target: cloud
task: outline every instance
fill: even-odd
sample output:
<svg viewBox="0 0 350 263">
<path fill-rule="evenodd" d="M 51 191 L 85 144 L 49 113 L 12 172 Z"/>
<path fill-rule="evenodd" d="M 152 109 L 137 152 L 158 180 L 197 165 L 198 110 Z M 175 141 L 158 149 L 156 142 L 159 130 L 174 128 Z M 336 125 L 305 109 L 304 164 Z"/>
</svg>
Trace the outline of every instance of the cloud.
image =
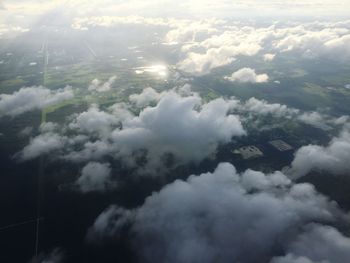
<svg viewBox="0 0 350 263">
<path fill-rule="evenodd" d="M 329 263 L 329 261 L 313 261 L 308 258 L 300 256 L 296 256 L 292 254 L 288 254 L 288 255 L 281 257 L 277 257 L 273 259 L 272 259 L 270 263 Z"/>
<path fill-rule="evenodd" d="M 142 16 L 137 16 L 133 15 L 129 16 L 109 16 L 103 15 L 105 16 L 99 16 L 79 17 L 75 18 L 71 26 L 75 29 L 80 30 L 86 30 L 92 27 L 111 27 L 121 25 L 128 25 L 149 26 L 170 26 L 173 20 L 171 20 L 160 18 L 149 18 Z"/>
<path fill-rule="evenodd" d="M 181 70 L 190 73 L 199 75 L 208 74 L 212 69 L 216 68 L 230 64 L 236 60 L 236 56 L 241 55 L 252 56 L 258 53 L 261 48 L 259 44 L 253 43 L 241 43 L 236 45 L 231 44 L 223 45 L 219 47 L 208 48 L 204 53 L 188 52 L 185 59 L 179 62 L 177 66 Z"/>
<path fill-rule="evenodd" d="M 173 158 L 173 166 L 189 162 L 199 162 L 214 155 L 219 144 L 231 141 L 232 137 L 245 135 L 245 131 L 238 116 L 229 113 L 233 105 L 231 100 L 217 99 L 205 104 L 196 93 L 183 97 L 173 91 L 166 92 L 157 95 L 151 89 L 132 98 L 136 101 L 144 103 L 145 96 L 150 94 L 158 96 L 159 102 L 154 106 L 147 106 L 136 116 L 128 110 L 128 106 L 122 103 L 114 105 L 106 111 L 102 111 L 96 106 L 92 106 L 87 111 L 74 115 L 67 124 L 61 127 L 61 131 L 51 131 L 47 133 L 43 133 L 33 139 L 29 145 L 24 148 L 22 154 L 25 159 L 35 158 L 43 153 L 47 153 L 51 150 L 61 150 L 59 157 L 72 161 L 84 161 L 99 160 L 108 155 L 124 162 L 127 166 L 136 167 L 141 171 L 156 174 L 156 170 L 164 168 L 166 156 L 170 154 Z M 144 166 L 135 163 L 142 155 L 144 159 Z"/>
<path fill-rule="evenodd" d="M 268 103 L 267 101 L 263 100 L 259 100 L 253 97 L 248 100 L 242 105 L 240 106 L 241 110 L 262 115 L 266 115 L 270 114 L 274 115 L 278 117 L 286 117 L 290 118 L 297 115 L 299 112 L 299 110 L 292 108 L 290 108 L 283 104 L 275 103 Z"/>
<path fill-rule="evenodd" d="M 87 111 L 77 114 L 71 123 L 69 123 L 69 129 L 78 131 L 79 133 L 95 135 L 99 137 L 104 137 L 108 136 L 111 132 L 119 123 L 119 119 L 114 115 L 104 111 L 100 110 L 97 105 L 92 105 Z"/>
<path fill-rule="evenodd" d="M 266 262 L 273 257 L 275 251 L 287 246 L 290 240 L 300 235 L 301 228 L 312 222 L 331 222 L 337 218 L 340 213 L 335 204 L 316 192 L 311 184 L 294 184 L 280 172 L 269 174 L 248 170 L 242 174 L 238 174 L 233 166 L 227 163 L 221 163 L 213 173 L 205 173 L 198 176 L 190 176 L 187 181 L 178 180 L 166 186 L 157 193 L 153 193 L 142 206 L 134 210 L 127 210 L 112 206 L 100 215 L 90 230 L 88 235 L 89 239 L 118 236 L 125 225 L 130 227 L 130 241 L 142 262 L 153 262 L 155 257 L 159 262 Z"/>
<path fill-rule="evenodd" d="M 139 94 L 133 94 L 128 98 L 133 104 L 123 103 L 118 103 L 102 111 L 97 105 L 93 105 L 86 111 L 71 116 L 64 125 L 59 126 L 51 123 L 41 127 L 41 134 L 31 139 L 29 145 L 25 147 L 20 155 L 23 160 L 33 159 L 43 154 L 56 153 L 53 157 L 75 162 L 103 161 L 107 155 L 121 161 L 129 168 L 136 168 L 141 172 L 156 175 L 168 165 L 169 168 L 190 162 L 199 162 L 206 158 L 210 158 L 215 155 L 218 145 L 230 142 L 232 137 L 246 135 L 242 122 L 247 123 L 256 122 L 256 116 L 270 116 L 274 118 L 285 118 L 297 120 L 301 116 L 311 116 L 316 115 L 311 113 L 305 114 L 294 108 L 290 108 L 285 105 L 252 98 L 246 101 L 241 101 L 234 98 L 228 99 L 216 99 L 206 103 L 195 93 L 191 92 L 187 85 L 184 93 L 183 88 L 158 93 L 153 88 L 146 88 Z M 139 113 L 135 115 L 132 110 L 133 105 L 142 108 Z M 296 159 L 295 164 L 302 164 L 302 159 Z M 185 94 L 181 97 L 175 90 Z M 295 165 L 296 170 L 300 171 L 299 165 Z M 142 159 L 142 164 L 138 161 Z"/>
<path fill-rule="evenodd" d="M 232 63 L 235 59 L 232 52 L 229 48 L 224 47 L 216 49 L 209 49 L 203 54 L 191 52 L 187 54 L 187 57 L 182 61 L 177 64 L 180 70 L 191 73 L 200 75 L 209 73 L 212 69 Z"/>
<path fill-rule="evenodd" d="M 327 146 L 311 145 L 301 147 L 296 153 L 293 161 L 291 167 L 292 167 L 291 172 L 294 176 L 301 176 L 305 175 L 314 170 L 317 171 L 324 171 L 328 173 L 335 174 L 342 174 L 344 175 L 350 172 L 349 162 L 350 162 L 350 132 L 346 129 L 341 132 L 340 136 L 332 139 L 330 143 Z"/>
<path fill-rule="evenodd" d="M 250 68 L 242 68 L 235 72 L 229 77 L 226 77 L 226 79 L 232 81 L 232 82 L 251 83 L 261 83 L 266 82 L 270 79 L 269 78 L 267 74 L 256 74 L 255 70 Z"/>
<path fill-rule="evenodd" d="M 150 105 L 151 103 L 155 103 L 158 102 L 165 93 L 164 92 L 160 93 L 157 92 L 157 91 L 150 87 L 143 89 L 142 93 L 138 94 L 133 94 L 129 96 L 129 101 L 130 101 L 135 104 L 138 108 L 143 108 Z"/>
<path fill-rule="evenodd" d="M 30 31 L 30 29 L 15 25 L 5 24 L 1 24 L 0 22 L 0 39 L 1 37 L 1 36 L 6 34 L 6 36 L 8 36 L 7 34 L 12 34 L 17 35 L 18 33 L 22 33 Z M 0 5 L 0 11 L 3 10 Z"/>
<path fill-rule="evenodd" d="M 268 62 L 274 60 L 274 59 L 276 55 L 277 54 L 266 53 L 268 54 L 264 54 L 263 59 L 264 57 L 264 61 Z"/>
<path fill-rule="evenodd" d="M 316 112 L 308 112 L 310 113 L 305 113 L 299 116 L 298 119 L 303 122 L 310 125 L 318 127 L 320 124 L 324 124 L 325 121 L 323 117 L 320 113 Z"/>
<path fill-rule="evenodd" d="M 172 153 L 179 162 L 188 161 L 198 162 L 214 153 L 219 143 L 229 142 L 233 136 L 243 136 L 245 132 L 238 117 L 234 115 L 227 115 L 230 108 L 230 102 L 222 99 L 217 99 L 205 104 L 203 104 L 200 98 L 196 96 L 182 97 L 171 91 L 162 97 L 158 104 L 154 107 L 148 107 L 141 111 L 140 115 L 132 119 L 124 121 L 122 130 L 116 130 L 112 133 L 111 138 L 114 144 L 115 148 L 119 149 L 119 154 L 129 156 L 135 151 L 142 149 L 148 149 L 148 163 L 157 162 L 165 153 Z M 201 107 L 198 111 L 195 108 Z"/>
<path fill-rule="evenodd" d="M 66 256 L 63 250 L 59 248 L 55 248 L 49 253 L 40 253 L 37 258 L 34 258 L 34 259 L 29 262 L 31 263 L 63 263 L 65 260 Z"/>
<path fill-rule="evenodd" d="M 286 256 L 275 259 L 270 263 L 314 263 L 312 262 L 326 263 L 330 262 L 335 263 L 339 263 L 348 262 L 350 258 L 350 238 L 346 237 L 336 229 L 330 226 L 325 226 L 316 224 L 312 224 L 305 227 L 307 229 L 292 242 L 288 246 L 288 255 Z"/>
<path fill-rule="evenodd" d="M 336 59 L 339 61 L 346 61 L 350 55 L 350 51 L 349 47 L 350 39 L 349 28 L 343 27 L 339 27 L 335 24 L 328 23 L 330 24 L 320 24 L 317 26 L 310 24 L 276 30 L 275 35 L 276 39 L 272 43 L 275 50 L 279 52 L 295 52 L 302 55 L 305 58 L 326 57 L 332 59 Z"/>
<path fill-rule="evenodd" d="M 343 116 L 336 118 L 333 120 L 333 123 L 337 125 L 344 125 L 349 122 L 349 118 L 350 119 L 348 115 L 343 115 Z"/>
<path fill-rule="evenodd" d="M 106 163 L 89 162 L 88 164 L 83 167 L 80 177 L 77 179 L 76 184 L 81 192 L 85 193 L 92 192 L 105 192 L 110 189 L 115 187 L 114 183 L 111 179 L 111 171 L 110 164 Z"/>
<path fill-rule="evenodd" d="M 238 22 L 234 23 L 226 21 L 217 22 L 200 26 L 207 27 L 207 32 L 200 37 L 196 37 L 196 31 L 186 27 L 185 23 L 177 28 L 171 29 L 165 39 L 177 43 L 182 44 L 181 51 L 184 55 L 179 57 L 182 59 L 177 63 L 178 68 L 188 73 L 199 75 L 208 74 L 212 69 L 228 65 L 234 62 L 239 55 L 248 56 L 254 56 L 260 52 L 264 52 L 263 57 L 264 61 L 272 61 L 276 55 L 287 53 L 291 53 L 307 59 L 322 57 L 339 61 L 346 61 L 350 56 L 349 44 L 350 36 L 350 28 L 348 23 L 326 22 L 300 23 L 287 23 L 275 24 L 268 26 L 258 26 L 245 22 Z"/>
<path fill-rule="evenodd" d="M 16 155 L 20 160 L 24 161 L 34 159 L 42 155 L 50 153 L 53 151 L 61 149 L 65 143 L 66 137 L 62 137 L 59 135 L 54 133 L 48 132 L 49 133 L 45 133 L 41 134 L 34 138 L 30 140 L 29 145 L 25 146 L 23 150 L 18 154 Z"/>
<path fill-rule="evenodd" d="M 213 19 L 208 20 L 203 20 L 196 22 L 180 21 L 172 24 L 173 29 L 168 32 L 165 37 L 166 42 L 171 43 L 192 43 L 205 40 L 209 37 L 214 33 L 219 31 L 214 27 L 220 23 L 220 21 Z"/>
<path fill-rule="evenodd" d="M 92 91 L 103 92 L 109 91 L 111 90 L 111 86 L 113 85 L 117 78 L 116 76 L 111 76 L 106 82 L 102 83 L 101 82 L 100 80 L 96 79 L 92 80 L 91 84 L 89 85 L 88 90 Z"/>
<path fill-rule="evenodd" d="M 54 91 L 41 86 L 35 87 L 25 87 L 17 91 L 12 94 L 0 94 L 0 116 L 11 116 L 13 117 L 24 113 L 30 111 L 37 109 L 42 109 L 60 102 L 71 99 L 74 95 L 71 87 L 67 87 L 63 89 L 54 90 Z"/>
<path fill-rule="evenodd" d="M 161 16 L 174 17 L 192 17 L 197 18 L 206 17 L 225 17 L 229 18 L 233 17 L 249 19 L 258 16 L 289 19 L 297 17 L 323 17 L 327 16 L 336 17 L 349 15 L 346 11 L 350 6 L 348 0 L 340 0 L 336 2 L 328 0 L 313 0 L 305 2 L 282 1 L 271 0 L 260 2 L 256 0 L 250 0 L 231 2 L 224 0 L 218 0 L 214 2 L 207 0 L 194 0 L 186 1 L 182 0 L 175 3 L 169 0 L 151 0 L 147 1 L 136 0 L 124 1 L 102 0 L 103 1 L 92 0 L 88 1 L 84 0 L 66 1 L 53 0 L 48 3 L 37 1 L 9 1 L 8 5 L 9 9 L 19 10 L 25 15 L 34 14 L 42 14 L 55 8 L 63 9 L 65 14 L 82 14 L 87 16 L 106 15 L 118 15 L 123 16 L 133 14 L 147 15 L 151 17 Z"/>
</svg>

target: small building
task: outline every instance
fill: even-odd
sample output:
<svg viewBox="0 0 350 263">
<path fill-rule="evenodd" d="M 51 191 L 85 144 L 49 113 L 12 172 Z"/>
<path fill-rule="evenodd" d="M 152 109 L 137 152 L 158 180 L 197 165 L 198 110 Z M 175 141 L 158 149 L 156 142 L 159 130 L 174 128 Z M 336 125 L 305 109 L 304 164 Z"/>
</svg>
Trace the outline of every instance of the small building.
<svg viewBox="0 0 350 263">
<path fill-rule="evenodd" d="M 243 159 L 248 160 L 246 159 L 251 159 L 260 157 L 264 156 L 263 152 L 258 148 L 256 146 L 250 145 L 251 146 L 246 146 L 242 147 L 237 150 L 234 151 L 234 153 L 239 154 L 241 155 Z"/>
<path fill-rule="evenodd" d="M 282 140 L 272 140 L 274 141 L 270 141 L 269 144 L 273 146 L 276 149 L 281 152 L 289 151 L 294 149 L 293 147 Z"/>
</svg>

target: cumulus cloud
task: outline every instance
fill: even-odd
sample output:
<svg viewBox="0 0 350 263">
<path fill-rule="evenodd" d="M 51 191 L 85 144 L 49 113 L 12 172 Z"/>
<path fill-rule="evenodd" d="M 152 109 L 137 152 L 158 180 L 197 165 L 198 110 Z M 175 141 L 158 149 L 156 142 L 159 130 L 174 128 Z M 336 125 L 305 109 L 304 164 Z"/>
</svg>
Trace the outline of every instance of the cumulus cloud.
<svg viewBox="0 0 350 263">
<path fill-rule="evenodd" d="M 165 39 L 167 43 L 193 43 L 198 41 L 202 41 L 208 38 L 214 33 L 218 32 L 216 26 L 222 22 L 214 19 L 209 20 L 202 20 L 197 22 L 183 21 L 177 21 L 177 23 L 173 23 L 173 28 L 166 34 Z"/>
<path fill-rule="evenodd" d="M 228 80 L 232 81 L 232 82 L 251 83 L 261 83 L 266 82 L 270 79 L 269 78 L 267 74 L 257 74 L 254 69 L 248 68 L 242 68 L 232 74 L 231 76 L 225 78 Z"/>
<path fill-rule="evenodd" d="M 350 238 L 346 237 L 336 229 L 330 226 L 325 226 L 316 224 L 312 224 L 305 227 L 305 232 L 303 233 L 290 243 L 287 250 L 289 253 L 287 256 L 274 259 L 271 263 L 321 263 L 326 263 L 330 262 L 335 263 L 339 263 L 348 262 L 350 258 Z"/>
<path fill-rule="evenodd" d="M 197 74 L 205 74 L 209 73 L 212 69 L 232 63 L 235 59 L 231 51 L 226 48 L 222 48 L 218 49 L 211 49 L 207 51 L 207 52 L 203 54 L 197 53 L 192 52 L 188 53 L 186 58 L 178 64 L 179 69 L 183 70 L 183 71 L 192 73 Z"/>
<path fill-rule="evenodd" d="M 117 78 L 116 76 L 112 76 L 105 82 L 104 83 L 97 79 L 92 80 L 91 84 L 89 85 L 88 90 L 93 91 L 101 92 L 105 92 L 111 90 L 111 86 L 113 85 Z"/>
<path fill-rule="evenodd" d="M 292 108 L 290 108 L 283 104 L 275 103 L 268 103 L 267 101 L 263 100 L 259 100 L 253 97 L 248 100 L 242 105 L 241 104 L 240 108 L 246 111 L 251 112 L 258 114 L 265 115 L 271 114 L 276 116 L 279 117 L 291 117 L 296 116 L 299 112 L 299 110 Z"/>
<path fill-rule="evenodd" d="M 348 115 L 344 115 L 342 116 L 337 118 L 333 120 L 333 123 L 337 125 L 344 125 L 349 122 L 349 117 Z"/>
<path fill-rule="evenodd" d="M 42 155 L 47 154 L 55 150 L 59 150 L 60 149 L 64 146 L 66 138 L 54 133 L 48 132 L 50 133 L 45 133 L 41 134 L 36 137 L 31 139 L 29 143 L 30 144 L 24 147 L 24 148 L 17 157 L 18 157 L 22 160 L 27 160 L 34 159 Z"/>
<path fill-rule="evenodd" d="M 119 122 L 119 119 L 115 116 L 107 112 L 100 110 L 97 105 L 93 105 L 86 111 L 81 113 L 76 115 L 76 116 L 70 124 L 69 122 L 69 128 L 72 130 L 76 130 L 80 133 L 85 133 L 102 137 L 106 137 Z"/>
<path fill-rule="evenodd" d="M 114 187 L 115 185 L 111 178 L 111 171 L 110 164 L 106 163 L 89 162 L 88 164 L 83 167 L 80 177 L 77 179 L 76 184 L 81 192 L 85 193 L 90 192 L 104 192 Z"/>
<path fill-rule="evenodd" d="M 291 173 L 297 176 L 301 176 L 305 175 L 314 170 L 317 171 L 324 171 L 333 174 L 342 174 L 344 175 L 350 172 L 349 161 L 350 163 L 350 133 L 346 128 L 340 135 L 339 137 L 333 138 L 327 146 L 311 145 L 301 147 L 296 153 L 295 157 L 292 163 Z"/>
<path fill-rule="evenodd" d="M 284 175 L 278 172 L 266 175 L 260 172 L 248 170 L 242 174 L 238 174 L 233 166 L 227 163 L 221 163 L 213 173 L 205 173 L 198 176 L 192 176 L 186 181 L 178 180 L 148 197 L 142 206 L 134 210 L 127 210 L 112 206 L 99 216 L 89 232 L 89 238 L 118 236 L 125 225 L 130 226 L 130 236 L 131 242 L 140 259 L 144 262 L 153 262 L 155 257 L 159 262 L 268 262 L 276 250 L 284 248 L 289 244 L 289 240 L 294 240 L 303 233 L 301 229 L 311 222 L 333 222 L 341 213 L 336 206 L 325 197 L 317 193 L 311 184 L 294 184 Z M 308 245 L 306 241 L 304 245 L 306 251 Z M 316 244 L 316 240 L 311 243 Z"/>
<path fill-rule="evenodd" d="M 199 75 L 205 74 L 209 73 L 212 69 L 230 64 L 231 63 L 236 60 L 236 56 L 241 55 L 252 56 L 258 53 L 261 48 L 260 45 L 253 43 L 254 44 L 246 43 L 239 43 L 241 44 L 234 45 L 230 44 L 226 46 L 224 44 L 223 46 L 210 48 L 205 51 L 205 53 L 188 52 L 186 58 L 178 63 L 178 67 L 183 71 Z"/>
<path fill-rule="evenodd" d="M 305 113 L 299 116 L 298 119 L 303 122 L 310 125 L 315 126 L 319 126 L 319 125 L 324 123 L 325 121 L 323 117 L 320 113 L 316 112 L 308 112 L 310 113 Z"/>
<path fill-rule="evenodd" d="M 263 57 L 264 59 L 264 60 L 268 62 L 274 60 L 274 59 L 276 55 L 277 54 L 268 53 L 266 55 L 265 53 Z"/>
<path fill-rule="evenodd" d="M 17 91 L 12 94 L 0 94 L 0 116 L 16 116 L 29 111 L 37 109 L 42 109 L 51 105 L 73 98 L 74 95 L 71 87 L 67 87 L 63 89 L 55 90 L 51 90 L 41 86 L 35 87 L 25 87 Z"/>
<path fill-rule="evenodd" d="M 160 158 L 166 153 L 171 153 L 180 161 L 199 161 L 215 152 L 219 143 L 229 142 L 233 136 L 243 136 L 245 132 L 238 117 L 234 115 L 228 115 L 230 108 L 230 103 L 222 99 L 217 99 L 204 105 L 198 96 L 182 97 L 174 92 L 168 92 L 159 102 L 155 107 L 149 107 L 144 109 L 139 116 L 123 122 L 123 129 L 114 131 L 111 137 L 115 146 L 119 149 L 120 153 L 131 155 L 133 151 L 144 149 L 148 149 L 148 162 L 151 163 Z M 194 108 L 201 107 L 198 111 Z"/>
<path fill-rule="evenodd" d="M 20 137 L 26 137 L 32 134 L 33 130 L 33 127 L 29 126 L 26 127 L 19 132 L 18 135 Z"/>
<path fill-rule="evenodd" d="M 182 25 L 169 31 L 171 41 L 182 44 L 181 50 L 182 58 L 177 65 L 182 70 L 189 73 L 199 75 L 209 73 L 212 69 L 233 63 L 239 55 L 248 56 L 253 56 L 261 52 L 266 53 L 261 57 L 266 61 L 270 61 L 274 59 L 277 54 L 290 53 L 309 59 L 307 58 L 325 57 L 329 59 L 337 59 L 337 61 L 346 61 L 350 56 L 349 44 L 350 36 L 350 28 L 348 23 L 327 22 L 299 23 L 288 23 L 276 24 L 264 27 L 241 22 L 231 23 L 225 21 L 205 25 L 209 29 L 203 37 L 196 38 L 195 31 L 189 28 L 182 30 L 186 26 Z M 178 32 L 186 32 L 186 34 L 182 34 Z"/>
<path fill-rule="evenodd" d="M 302 25 L 293 29 L 281 29 L 281 35 L 285 36 L 276 39 L 274 46 L 279 52 L 292 52 L 292 51 L 300 53 L 304 58 L 311 58 L 325 56 L 329 58 L 341 60 L 348 59 L 350 55 L 349 43 L 350 43 L 349 29 L 333 28 L 316 29 L 310 28 L 304 28 Z"/>
<path fill-rule="evenodd" d="M 158 102 L 165 93 L 164 92 L 160 93 L 157 92 L 157 91 L 150 87 L 147 87 L 149 88 L 145 88 L 140 94 L 133 94 L 129 96 L 129 100 L 133 103 L 139 108 L 143 108 L 150 105 L 151 103 L 155 103 Z"/>
<path fill-rule="evenodd" d="M 209 73 L 212 69 L 230 64 L 235 61 L 237 56 L 241 55 L 246 56 L 255 56 L 261 49 L 261 39 L 253 37 L 247 37 L 245 33 L 241 32 L 222 30 L 221 26 L 222 22 L 217 22 L 215 25 L 218 30 L 219 31 L 202 41 L 198 41 L 191 43 L 185 43 L 180 50 L 185 54 L 184 59 L 179 62 L 177 66 L 183 71 L 194 74 L 201 75 Z"/>
<path fill-rule="evenodd" d="M 233 105 L 231 100 L 217 99 L 205 104 L 196 93 L 183 98 L 173 90 L 162 94 L 157 105 L 145 107 L 137 116 L 130 112 L 125 104 L 116 104 L 107 111 L 100 110 L 97 106 L 93 106 L 85 112 L 76 115 L 61 129 L 61 133 L 55 132 L 43 133 L 33 139 L 30 144 L 23 149 L 22 154 L 24 159 L 34 158 L 51 150 L 62 149 L 61 157 L 67 160 L 76 161 L 84 161 L 97 160 L 107 155 L 123 160 L 127 165 L 139 167 L 145 172 L 150 170 L 154 172 L 156 168 L 161 168 L 165 155 L 170 154 L 174 157 L 175 164 L 190 162 L 198 162 L 214 154 L 219 144 L 231 141 L 232 137 L 245 135 L 245 131 L 238 116 L 229 113 Z M 145 157 L 145 168 L 135 164 L 140 154 Z M 145 93 L 132 98 L 140 102 L 140 96 L 144 98 Z"/>
</svg>

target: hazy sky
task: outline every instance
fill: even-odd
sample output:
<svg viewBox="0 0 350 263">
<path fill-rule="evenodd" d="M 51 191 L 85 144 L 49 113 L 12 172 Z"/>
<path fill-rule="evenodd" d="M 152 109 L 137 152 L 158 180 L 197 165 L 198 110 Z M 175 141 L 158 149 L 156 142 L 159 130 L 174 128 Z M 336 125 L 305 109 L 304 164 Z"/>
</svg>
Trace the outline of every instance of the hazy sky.
<svg viewBox="0 0 350 263">
<path fill-rule="evenodd" d="M 191 0 L 187 1 L 151 0 L 146 1 L 136 0 L 123 1 L 119 0 L 98 0 L 69 0 L 65 1 L 53 0 L 48 1 L 32 0 L 4 0 L 3 5 L 7 10 L 1 12 L 13 13 L 25 15 L 41 14 L 56 8 L 60 9 L 66 13 L 73 13 L 79 15 L 87 15 L 110 14 L 117 15 L 121 14 L 126 15 L 137 15 L 168 16 L 185 17 L 189 16 L 200 17 L 238 17 L 277 16 L 298 17 L 309 16 L 321 18 L 326 17 L 334 17 L 349 16 L 350 0 L 340 0 L 336 1 L 332 0 L 289 1 L 285 0 L 246 0 L 242 1 L 222 0 Z"/>
</svg>

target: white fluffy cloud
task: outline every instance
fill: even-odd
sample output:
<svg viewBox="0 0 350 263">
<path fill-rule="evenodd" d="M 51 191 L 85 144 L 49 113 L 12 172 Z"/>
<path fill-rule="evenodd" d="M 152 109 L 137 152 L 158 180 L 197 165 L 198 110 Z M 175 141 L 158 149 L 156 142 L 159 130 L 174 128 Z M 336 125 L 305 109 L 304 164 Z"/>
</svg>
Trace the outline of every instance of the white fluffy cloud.
<svg viewBox="0 0 350 263">
<path fill-rule="evenodd" d="M 178 67 L 182 70 L 186 72 L 199 75 L 209 73 L 212 69 L 234 63 L 238 55 L 253 56 L 259 53 L 260 51 L 266 53 L 261 57 L 266 61 L 272 61 L 276 55 L 287 52 L 295 54 L 304 58 L 324 57 L 341 61 L 346 61 L 350 56 L 349 44 L 350 38 L 350 27 L 348 23 L 327 22 L 301 23 L 286 23 L 276 24 L 266 27 L 258 26 L 243 22 L 231 23 L 223 21 L 220 23 L 215 23 L 207 24 L 206 39 L 200 38 L 195 39 L 195 31 L 189 27 L 185 30 L 174 29 L 170 30 L 171 38 L 165 38 L 175 42 L 182 43 L 181 53 L 184 53 L 183 59 L 178 63 Z M 187 34 L 174 33 L 179 31 Z M 186 27 L 182 25 L 180 28 Z"/>
<path fill-rule="evenodd" d="M 183 71 L 199 75 L 205 74 L 209 73 L 212 69 L 230 64 L 231 63 L 236 60 L 236 56 L 241 55 L 252 56 L 258 53 L 261 48 L 259 44 L 253 43 L 241 43 L 234 45 L 233 43 L 229 43 L 229 44 L 218 47 L 212 47 L 207 49 L 204 53 L 200 53 L 191 51 L 187 53 L 186 58 L 178 63 L 178 68 Z"/>
<path fill-rule="evenodd" d="M 322 29 L 309 27 L 308 28 L 301 25 L 297 27 L 282 29 L 277 32 L 277 37 L 273 44 L 277 51 L 282 52 L 290 52 L 294 51 L 299 53 L 306 58 L 312 58 L 321 56 L 325 56 L 332 59 L 344 60 L 348 59 L 350 55 L 350 51 L 349 47 L 350 39 L 349 29 L 347 28 L 328 27 L 326 26 Z"/>
<path fill-rule="evenodd" d="M 267 74 L 257 74 L 254 69 L 248 68 L 243 68 L 231 74 L 233 75 L 230 76 L 225 78 L 228 80 L 233 81 L 231 82 L 252 83 L 261 83 L 266 82 L 270 79 L 269 78 Z"/>
<path fill-rule="evenodd" d="M 309 124 L 313 126 L 316 126 L 320 124 L 320 123 L 324 123 L 324 121 L 323 117 L 320 113 L 316 112 L 311 112 L 309 113 L 305 113 L 299 116 L 298 119 L 307 124 Z"/>
<path fill-rule="evenodd" d="M 108 154 L 123 160 L 129 165 L 134 166 L 139 154 L 146 154 L 146 165 L 139 169 L 147 172 L 148 168 L 154 171 L 162 166 L 164 155 L 171 154 L 175 159 L 175 164 L 187 162 L 198 162 L 214 154 L 219 144 L 229 142 L 233 136 L 243 136 L 245 132 L 238 116 L 229 113 L 232 107 L 232 101 L 221 99 L 217 99 L 205 104 L 196 94 L 186 97 L 182 97 L 173 91 L 163 93 L 156 105 L 146 107 L 136 116 L 127 109 L 124 104 L 117 104 L 110 108 L 110 111 L 102 111 L 97 106 L 93 106 L 88 110 L 75 116 L 67 125 L 62 128 L 61 135 L 52 131 L 40 135 L 34 138 L 28 146 L 24 148 L 22 154 L 26 159 L 35 158 L 43 153 L 47 153 L 51 150 L 61 149 L 64 159 L 75 161 L 84 161 L 97 160 Z M 145 94 L 136 96 L 138 101 Z"/>
<path fill-rule="evenodd" d="M 100 110 L 96 105 L 92 105 L 88 110 L 82 113 L 76 115 L 75 119 L 68 125 L 71 130 L 76 130 L 80 133 L 85 133 L 98 136 L 100 137 L 104 137 L 108 136 L 111 132 L 114 127 L 119 123 L 119 119 L 113 115 L 107 112 Z"/>
<path fill-rule="evenodd" d="M 268 54 L 264 54 L 263 59 L 264 57 L 264 60 L 268 62 L 274 60 L 274 59 L 276 55 L 277 54 L 266 53 Z"/>
<path fill-rule="evenodd" d="M 160 93 L 157 92 L 157 91 L 150 87 L 147 88 L 146 88 L 139 94 L 133 94 L 129 96 L 129 100 L 133 103 L 139 108 L 143 108 L 150 105 L 152 103 L 158 102 L 165 93 L 164 92 Z"/>
<path fill-rule="evenodd" d="M 51 90 L 41 86 L 36 87 L 25 87 L 17 91 L 12 94 L 0 94 L 0 116 L 14 116 L 33 110 L 38 109 L 42 109 L 51 105 L 73 98 L 74 95 L 71 87 L 67 87 L 63 89 L 55 90 Z"/>
<path fill-rule="evenodd" d="M 77 179 L 76 184 L 81 192 L 85 193 L 90 192 L 104 192 L 114 187 L 115 185 L 111 178 L 111 171 L 110 164 L 106 163 L 89 162 L 88 164 L 83 167 L 80 177 Z"/>
<path fill-rule="evenodd" d="M 280 249 L 300 235 L 300 228 L 314 221 L 332 222 L 340 213 L 334 203 L 329 202 L 327 198 L 317 193 L 310 184 L 293 184 L 283 173 L 264 174 L 249 170 L 239 175 L 231 164 L 223 163 L 213 172 L 190 177 L 187 181 L 177 181 L 164 187 L 161 191 L 150 196 L 141 207 L 131 211 L 112 206 L 99 216 L 88 234 L 91 239 L 118 235 L 124 224 L 131 224 L 130 236 L 133 247 L 138 249 L 138 255 L 143 262 L 153 262 L 154 258 L 162 262 L 266 262 L 272 257 L 275 250 Z M 308 243 L 304 245 L 306 251 Z"/>
<path fill-rule="evenodd" d="M 334 138 L 327 146 L 311 145 L 301 147 L 296 153 L 295 157 L 292 163 L 292 168 L 291 173 L 296 176 L 302 176 L 308 173 L 313 170 L 318 171 L 325 171 L 334 174 L 346 174 L 350 172 L 349 161 L 350 163 L 350 134 L 348 130 L 344 130 L 339 137 Z"/>
<path fill-rule="evenodd" d="M 26 146 L 24 148 L 19 155 L 16 156 L 23 160 L 27 160 L 34 159 L 42 155 L 50 153 L 53 151 L 61 149 L 62 147 L 65 143 L 67 138 L 52 132 L 48 132 L 39 135 L 36 137 L 30 140 L 29 144 Z"/>
<path fill-rule="evenodd" d="M 203 20 L 197 21 L 196 22 L 188 20 L 176 20 L 176 23 L 173 22 L 171 26 L 171 30 L 167 33 L 165 37 L 165 41 L 169 43 L 181 43 L 194 44 L 198 42 L 203 41 L 210 37 L 214 34 L 218 32 L 217 26 L 223 23 L 223 20 L 213 19 L 207 19 Z"/>
<path fill-rule="evenodd" d="M 123 129 L 114 131 L 111 137 L 115 146 L 122 155 L 130 155 L 135 151 L 142 149 L 148 149 L 148 162 L 151 163 L 158 160 L 166 153 L 171 153 L 180 161 L 199 161 L 215 152 L 219 143 L 229 142 L 233 136 L 243 136 L 245 132 L 238 117 L 234 115 L 227 115 L 230 108 L 230 103 L 222 99 L 217 99 L 204 105 L 198 96 L 182 97 L 173 92 L 170 92 L 162 97 L 157 106 L 145 108 L 137 117 L 123 122 Z M 195 110 L 196 107 L 201 107 L 199 111 Z"/>
<path fill-rule="evenodd" d="M 104 83 L 97 79 L 92 80 L 92 81 L 88 88 L 90 91 L 105 92 L 111 90 L 111 87 L 114 83 L 117 78 L 116 76 L 112 76 L 105 82 Z"/>
<path fill-rule="evenodd" d="M 259 100 L 253 97 L 248 100 L 242 105 L 240 107 L 242 110 L 258 114 L 265 115 L 271 114 L 276 116 L 279 117 L 292 117 L 299 113 L 299 110 L 292 108 L 290 108 L 283 104 L 275 103 L 268 103 L 267 101 L 263 100 Z"/>
</svg>

